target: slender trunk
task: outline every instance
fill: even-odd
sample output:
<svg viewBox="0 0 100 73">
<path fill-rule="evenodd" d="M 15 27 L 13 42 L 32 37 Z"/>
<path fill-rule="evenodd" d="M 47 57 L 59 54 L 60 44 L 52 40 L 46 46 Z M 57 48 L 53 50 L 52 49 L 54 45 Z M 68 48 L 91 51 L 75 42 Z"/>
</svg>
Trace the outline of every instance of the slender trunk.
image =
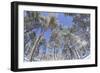
<svg viewBox="0 0 100 73">
<path fill-rule="evenodd" d="M 54 61 L 55 59 L 55 46 L 54 48 Z"/>
<path fill-rule="evenodd" d="M 37 46 L 38 46 L 42 36 L 45 34 L 43 33 L 47 30 L 42 31 L 40 35 L 37 39 L 33 47 L 32 46 L 32 51 L 31 51 L 29 60 L 32 61 L 32 57 L 34 53 L 34 52 L 37 48 Z M 48 30 L 48 28 L 50 24 L 49 23 L 47 28 Z"/>
<path fill-rule="evenodd" d="M 35 49 L 36 50 L 38 46 L 42 36 L 43 36 L 44 32 L 43 31 L 37 39 L 36 42 L 35 42 L 33 47 L 32 48 L 31 53 L 30 51 L 30 56 L 29 60 L 32 61 L 32 57 L 34 54 Z"/>
<path fill-rule="evenodd" d="M 78 58 L 79 60 L 80 56 L 76 48 L 74 48 L 76 56 L 77 56 L 77 60 Z"/>
</svg>

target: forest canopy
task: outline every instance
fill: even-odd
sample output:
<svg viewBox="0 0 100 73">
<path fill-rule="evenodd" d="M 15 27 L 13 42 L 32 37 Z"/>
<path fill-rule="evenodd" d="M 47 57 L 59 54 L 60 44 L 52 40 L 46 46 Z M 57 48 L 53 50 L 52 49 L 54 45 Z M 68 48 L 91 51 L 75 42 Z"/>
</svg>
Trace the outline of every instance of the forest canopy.
<svg viewBox="0 0 100 73">
<path fill-rule="evenodd" d="M 90 54 L 90 14 L 74 13 L 69 13 L 53 12 L 49 12 L 31 11 L 24 11 L 24 61 L 30 61 L 28 62 L 37 61 L 41 61 L 58 60 L 68 60 L 83 59 L 89 56 Z"/>
</svg>

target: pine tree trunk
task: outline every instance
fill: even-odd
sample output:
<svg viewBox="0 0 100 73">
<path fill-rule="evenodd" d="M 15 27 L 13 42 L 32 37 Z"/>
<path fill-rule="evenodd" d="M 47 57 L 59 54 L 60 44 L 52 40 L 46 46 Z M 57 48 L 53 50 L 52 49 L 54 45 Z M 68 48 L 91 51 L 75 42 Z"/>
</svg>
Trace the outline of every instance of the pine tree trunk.
<svg viewBox="0 0 100 73">
<path fill-rule="evenodd" d="M 42 37 L 44 33 L 45 32 L 42 32 L 35 42 L 33 47 L 32 48 L 31 53 L 30 51 L 30 56 L 29 60 L 32 61 L 32 56 L 33 56 L 35 51 L 37 48 Z"/>
<path fill-rule="evenodd" d="M 54 48 L 54 61 L 55 59 L 55 46 Z"/>
<path fill-rule="evenodd" d="M 42 31 L 41 32 L 41 33 L 39 37 L 37 39 L 33 47 L 32 46 L 32 51 L 31 51 L 29 60 L 32 61 L 32 57 L 34 54 L 34 52 L 37 48 L 41 39 L 41 38 L 44 34 L 44 33 L 46 30 Z M 46 29 L 48 29 L 48 28 L 50 24 L 49 23 Z"/>
</svg>

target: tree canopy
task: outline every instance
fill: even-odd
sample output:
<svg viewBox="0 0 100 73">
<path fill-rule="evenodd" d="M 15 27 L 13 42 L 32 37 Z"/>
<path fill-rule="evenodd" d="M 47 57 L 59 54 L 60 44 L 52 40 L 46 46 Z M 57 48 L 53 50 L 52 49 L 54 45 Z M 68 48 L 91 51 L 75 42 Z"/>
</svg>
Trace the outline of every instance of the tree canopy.
<svg viewBox="0 0 100 73">
<path fill-rule="evenodd" d="M 66 60 L 79 59 L 83 59 L 90 55 L 90 51 L 90 14 L 72 13 L 58 13 L 48 12 L 30 11 L 24 11 L 24 61 L 36 61 L 53 60 Z M 65 22 L 69 20 L 72 19 L 72 21 L 70 22 Z"/>
</svg>

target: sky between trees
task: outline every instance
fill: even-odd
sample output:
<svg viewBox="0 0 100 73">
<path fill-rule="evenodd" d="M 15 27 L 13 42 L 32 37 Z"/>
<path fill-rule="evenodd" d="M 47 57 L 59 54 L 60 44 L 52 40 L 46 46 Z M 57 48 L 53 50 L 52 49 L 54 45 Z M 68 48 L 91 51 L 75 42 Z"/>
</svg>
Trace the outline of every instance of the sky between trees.
<svg viewBox="0 0 100 73">
<path fill-rule="evenodd" d="M 24 61 L 40 61 L 57 60 L 70 60 L 79 59 L 83 59 L 90 55 L 90 14 L 85 14 L 73 13 L 69 13 L 51 12 L 46 12 L 28 11 L 24 11 Z"/>
</svg>

